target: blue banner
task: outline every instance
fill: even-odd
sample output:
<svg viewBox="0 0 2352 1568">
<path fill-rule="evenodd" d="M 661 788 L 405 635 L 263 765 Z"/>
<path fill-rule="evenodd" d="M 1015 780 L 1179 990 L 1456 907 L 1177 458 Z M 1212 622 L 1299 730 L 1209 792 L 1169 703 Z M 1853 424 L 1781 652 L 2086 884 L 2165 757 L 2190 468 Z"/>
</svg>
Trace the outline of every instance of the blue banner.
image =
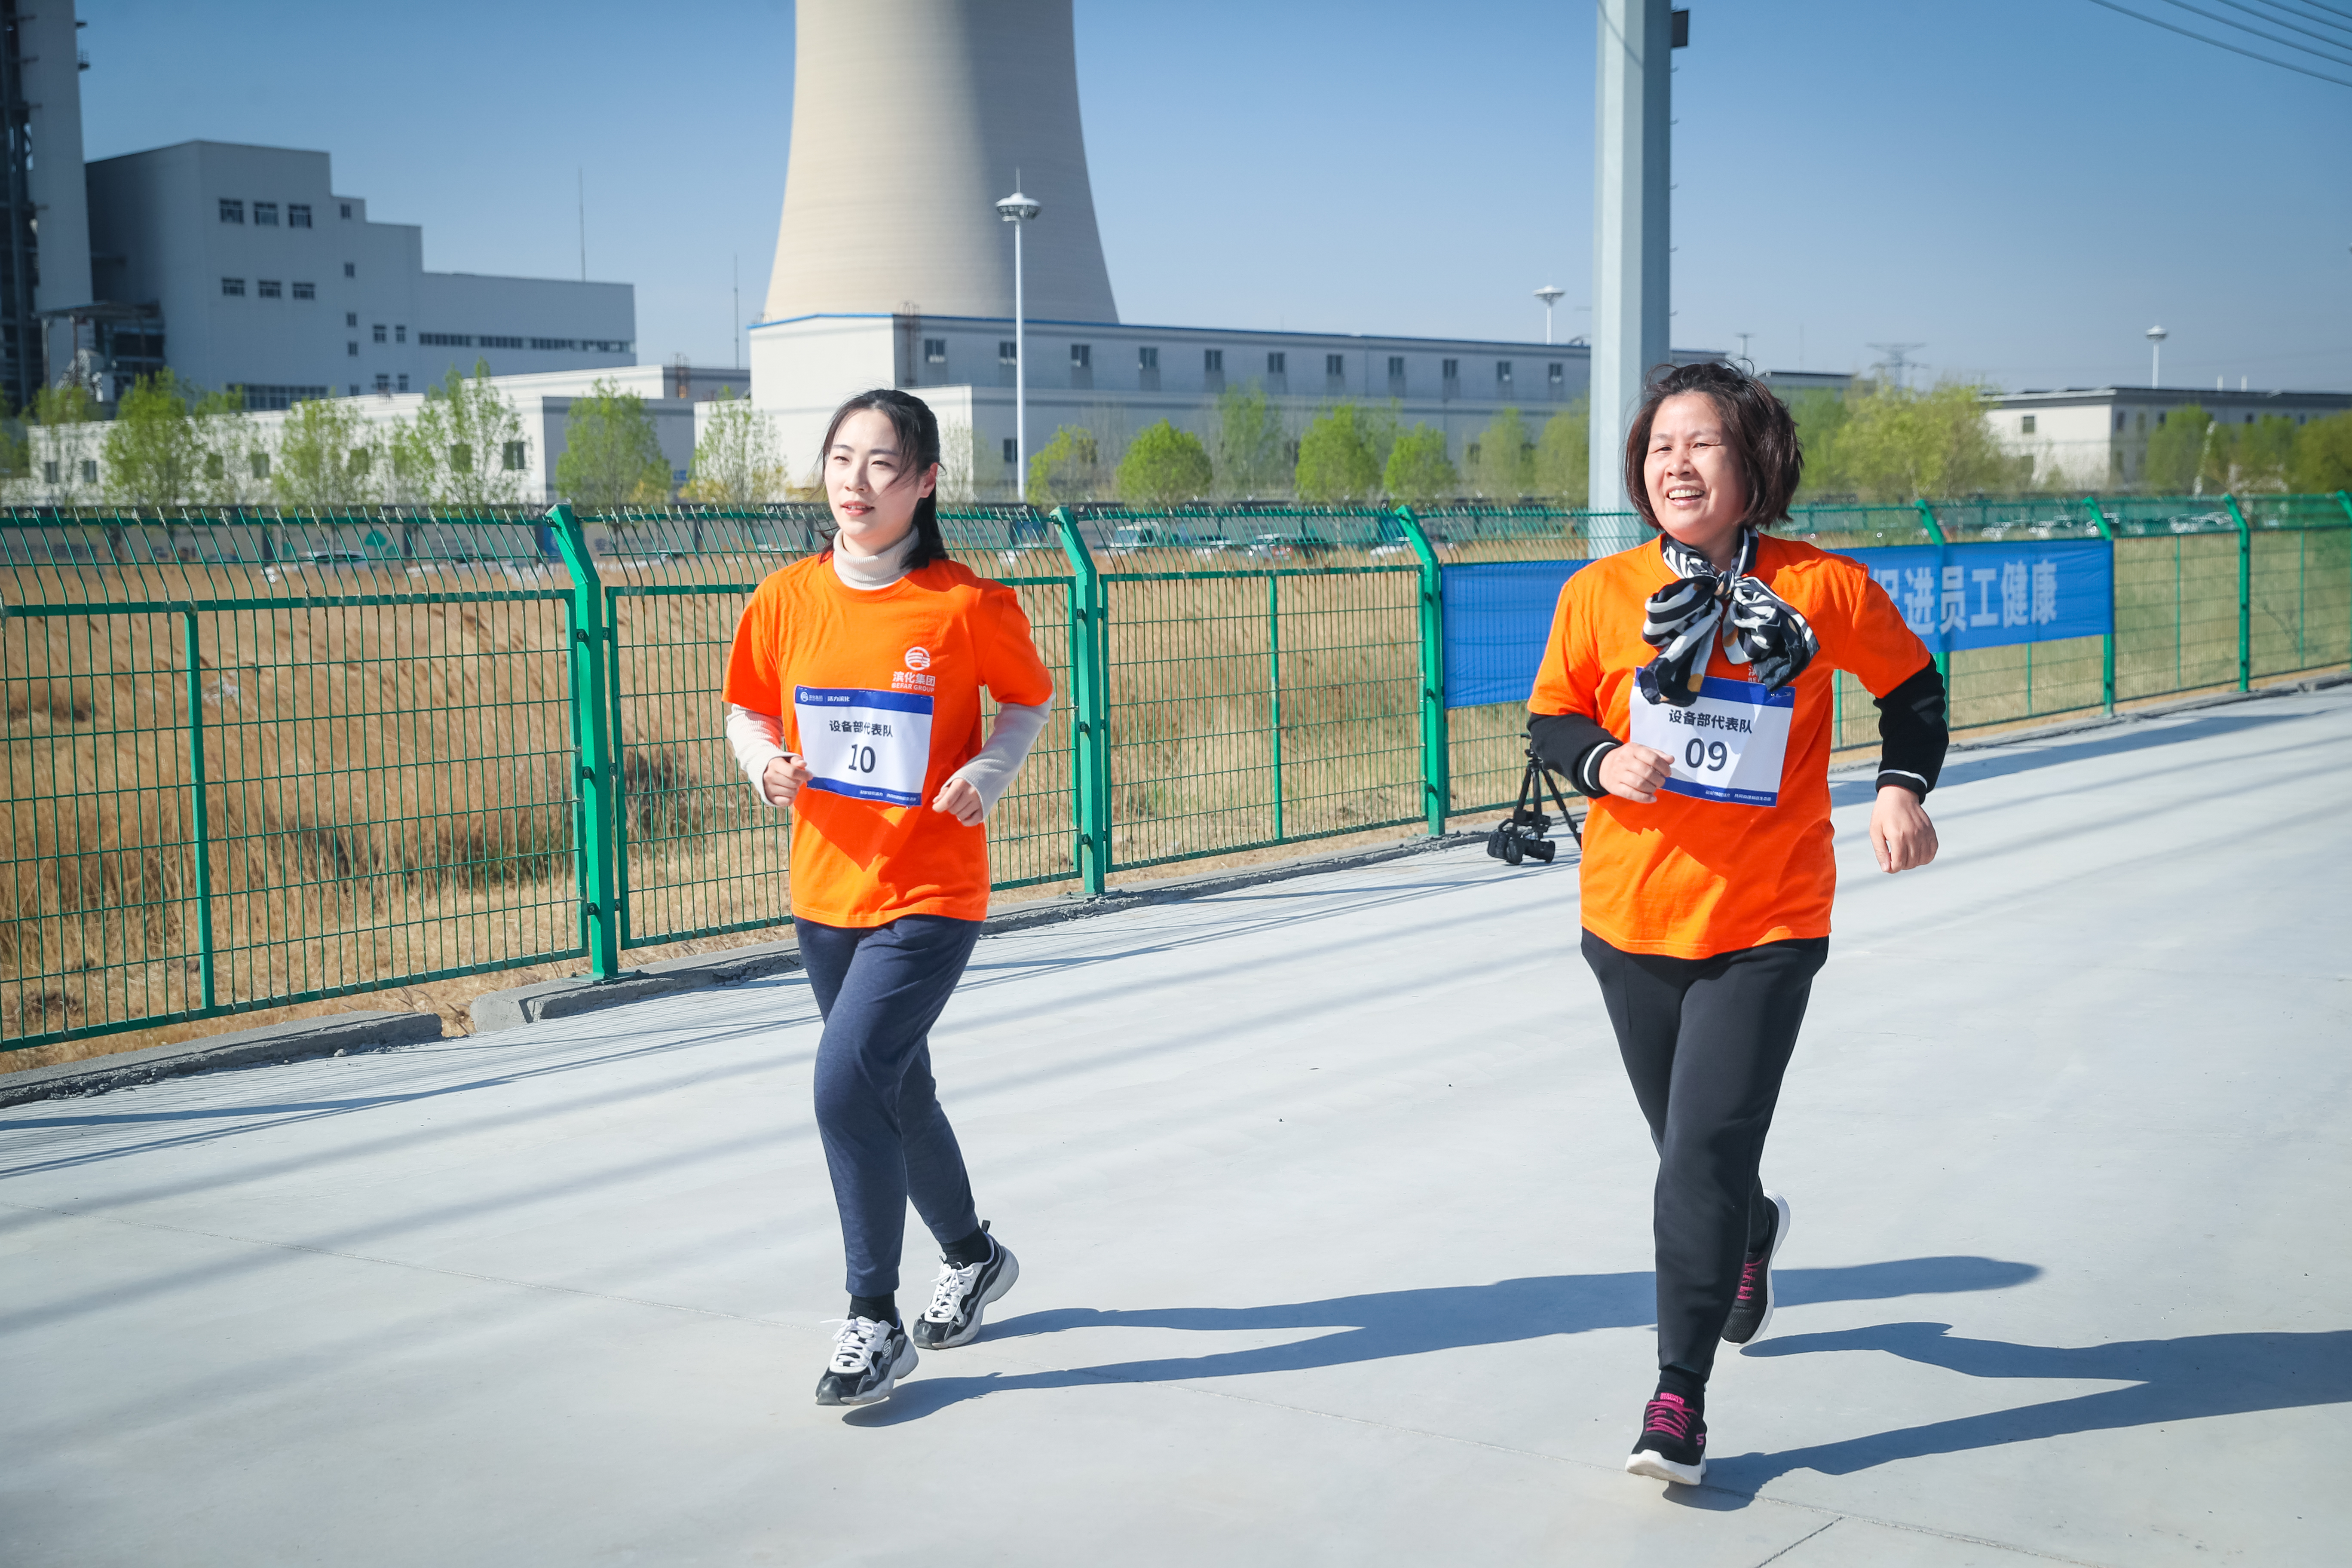
<svg viewBox="0 0 2352 1568">
<path fill-rule="evenodd" d="M 1573 573 L 1590 563 L 1582 559 L 1456 564 L 1443 567 L 1444 702 L 1448 709 L 1527 700 L 1542 657 L 1560 589 Z"/>
<path fill-rule="evenodd" d="M 1843 552 L 1865 565 L 1931 651 L 1940 653 L 2109 634 L 2112 627 L 2112 550 L 2106 540 L 1991 542 L 1863 549 Z"/>
<path fill-rule="evenodd" d="M 2113 626 L 2112 546 L 2105 540 L 1989 542 L 1864 549 L 1842 552 L 1864 565 L 1889 595 L 1907 623 L 1935 654 L 2109 634 Z M 1448 708 L 1526 701 L 1542 657 L 1560 588 L 1585 560 L 1461 563 L 1444 567 L 1444 699 Z"/>
</svg>

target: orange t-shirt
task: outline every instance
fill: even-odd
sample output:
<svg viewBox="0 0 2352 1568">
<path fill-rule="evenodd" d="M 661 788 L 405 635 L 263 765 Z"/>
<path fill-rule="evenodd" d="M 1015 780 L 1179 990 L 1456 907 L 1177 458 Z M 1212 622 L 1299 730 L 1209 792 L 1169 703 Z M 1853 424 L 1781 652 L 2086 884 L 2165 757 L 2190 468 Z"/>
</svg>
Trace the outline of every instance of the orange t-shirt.
<svg viewBox="0 0 2352 1568">
<path fill-rule="evenodd" d="M 1773 701 L 1723 654 L 1719 635 L 1711 647 L 1701 702 L 1690 710 L 1643 707 L 1644 735 L 1634 735 L 1635 672 L 1656 656 L 1641 636 L 1648 596 L 1675 580 L 1655 542 L 1587 565 L 1565 584 L 1528 706 L 1535 714 L 1582 713 L 1622 740 L 1637 739 L 1677 757 L 1676 785 L 1693 793 L 1661 792 L 1649 805 L 1607 795 L 1591 802 L 1585 826 L 1580 879 L 1583 925 L 1611 945 L 1630 952 L 1697 959 L 1779 941 L 1828 935 L 1835 877 L 1827 774 L 1834 668 L 1846 669 L 1881 697 L 1930 662 L 1930 654 L 1863 565 L 1806 543 L 1764 535 L 1752 574 L 1807 618 L 1819 643 L 1817 657 Z"/>
<path fill-rule="evenodd" d="M 1034 705 L 1048 701 L 1054 689 L 1014 592 L 951 561 L 935 561 L 886 588 L 862 592 L 841 584 L 829 557 L 820 554 L 779 570 L 756 589 L 737 626 L 724 682 L 725 701 L 782 719 L 785 747 L 808 760 L 813 778 L 798 796 L 790 874 L 794 915 L 828 925 L 868 929 L 913 913 L 980 921 L 987 912 L 990 873 L 984 826 L 968 826 L 929 807 L 939 790 L 983 745 L 982 687 L 1002 703 Z"/>
</svg>

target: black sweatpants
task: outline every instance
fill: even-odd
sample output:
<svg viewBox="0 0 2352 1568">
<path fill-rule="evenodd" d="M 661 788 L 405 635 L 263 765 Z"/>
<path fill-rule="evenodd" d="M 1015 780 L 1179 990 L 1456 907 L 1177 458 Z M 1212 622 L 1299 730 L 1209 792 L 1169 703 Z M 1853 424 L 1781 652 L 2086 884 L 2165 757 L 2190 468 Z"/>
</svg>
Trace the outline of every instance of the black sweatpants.
<svg viewBox="0 0 2352 1568">
<path fill-rule="evenodd" d="M 824 1022 L 814 1069 L 815 1114 L 842 1226 L 851 1296 L 887 1296 L 897 1290 L 908 1199 L 942 1247 L 981 1228 L 960 1146 L 936 1095 L 928 1036 L 950 999 L 975 945 L 982 922 L 941 916 L 907 915 L 877 928 L 840 928 L 796 918 L 800 953 Z"/>
<path fill-rule="evenodd" d="M 1654 1203 L 1659 1363 L 1706 1379 L 1734 1300 L 1746 1250 L 1761 1244 L 1770 1224 L 1759 1173 L 1763 1147 L 1809 998 L 1811 983 L 1826 960 L 1828 938 L 1779 942 L 1696 961 L 1622 952 L 1586 931 L 1581 950 L 1598 980 L 1634 1092 L 1661 1157 Z"/>
</svg>

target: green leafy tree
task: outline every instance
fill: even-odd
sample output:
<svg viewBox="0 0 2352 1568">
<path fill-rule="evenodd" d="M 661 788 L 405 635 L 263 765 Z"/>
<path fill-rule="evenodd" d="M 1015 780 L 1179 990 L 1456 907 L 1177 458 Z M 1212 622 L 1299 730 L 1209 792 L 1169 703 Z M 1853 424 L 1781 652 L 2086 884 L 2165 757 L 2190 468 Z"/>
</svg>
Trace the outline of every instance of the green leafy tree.
<svg viewBox="0 0 2352 1568">
<path fill-rule="evenodd" d="M 2296 427 L 2288 417 L 2273 415 L 2236 427 L 2232 443 L 2231 488 L 2249 490 L 2279 491 L 2286 489 L 2292 460 Z"/>
<path fill-rule="evenodd" d="M 1947 383 L 1924 393 L 1882 384 L 1849 402 L 1846 418 L 1833 440 L 1839 479 L 1864 500 L 1886 501 L 2012 490 L 2024 480 L 2024 461 L 2001 452 L 1984 419 L 1980 389 L 1971 384 Z"/>
<path fill-rule="evenodd" d="M 1218 491 L 1227 497 L 1274 497 L 1289 491 L 1291 476 L 1285 432 L 1277 411 L 1271 405 L 1261 384 L 1254 380 L 1242 386 L 1227 388 L 1217 399 L 1216 436 L 1212 451 Z"/>
<path fill-rule="evenodd" d="M 49 504 L 68 506 L 87 504 L 97 495 L 100 449 L 108 429 L 95 418 L 95 407 L 87 388 L 78 382 L 37 389 L 27 413 L 28 477 Z"/>
<path fill-rule="evenodd" d="M 415 507 L 431 503 L 440 484 L 441 459 L 434 431 L 426 428 L 421 416 L 375 427 L 375 440 L 352 454 L 352 461 L 370 475 L 376 492 L 388 505 Z"/>
<path fill-rule="evenodd" d="M 1381 477 L 1382 488 L 1390 497 L 1407 504 L 1426 505 L 1459 493 L 1460 477 L 1449 456 L 1444 433 L 1424 423 L 1418 423 L 1400 435 L 1391 447 Z"/>
<path fill-rule="evenodd" d="M 1571 508 L 1584 507 L 1589 489 L 1590 411 L 1588 401 L 1580 398 L 1574 405 L 1547 420 L 1537 441 L 1533 465 L 1533 491 Z"/>
<path fill-rule="evenodd" d="M 2180 494 L 2200 491 L 2211 438 L 2211 418 L 2201 406 L 2193 404 L 2166 411 L 2158 428 L 2150 432 L 2143 471 L 2146 487 L 2156 494 Z"/>
<path fill-rule="evenodd" d="M 1799 500 L 1853 494 L 1853 487 L 1843 472 L 1837 441 L 1850 416 L 1848 397 L 1823 387 L 1798 391 L 1785 400 L 1795 424 L 1803 458 Z"/>
<path fill-rule="evenodd" d="M 690 479 L 680 494 L 687 500 L 736 509 L 752 508 L 779 499 L 786 486 L 785 467 L 768 416 L 735 397 L 731 387 L 723 389 L 713 405 L 693 459 Z"/>
<path fill-rule="evenodd" d="M 2294 491 L 2306 494 L 2352 490 L 2352 410 L 2308 421 L 2295 431 L 2289 475 Z"/>
<path fill-rule="evenodd" d="M 227 508 L 241 507 L 264 500 L 269 492 L 271 458 L 255 421 L 246 408 L 242 387 L 229 387 L 203 395 L 190 408 L 194 429 L 200 450 L 199 476 L 192 495 L 205 505 Z"/>
<path fill-rule="evenodd" d="M 1098 445 L 1093 432 L 1082 426 L 1059 426 L 1051 442 L 1030 457 L 1028 489 L 1031 501 L 1043 509 L 1093 498 L 1098 491 Z"/>
<path fill-rule="evenodd" d="M 164 509 L 180 503 L 196 489 L 202 471 L 204 452 L 194 426 L 184 389 L 168 367 L 152 376 L 140 378 L 121 398 L 116 417 L 104 436 L 101 458 L 107 492 L 111 500 L 136 507 Z"/>
<path fill-rule="evenodd" d="M 1141 430 L 1130 443 L 1116 471 L 1118 497 L 1130 503 L 1161 508 L 1208 495 L 1213 484 L 1213 468 L 1207 448 L 1199 437 L 1163 419 Z"/>
<path fill-rule="evenodd" d="M 365 419 L 349 400 L 329 399 L 295 403 L 280 426 L 278 445 L 270 480 L 273 496 L 282 507 L 325 514 L 346 512 L 371 500 L 375 494 L 376 467 Z"/>
<path fill-rule="evenodd" d="M 522 464 L 509 465 L 511 447 L 519 453 L 525 435 L 520 415 L 490 382 L 487 362 L 479 360 L 471 378 L 452 367 L 444 384 L 428 390 L 414 423 L 415 443 L 405 449 L 425 458 L 424 489 L 436 504 L 465 510 L 520 501 L 526 472 Z M 395 459 L 404 448 L 394 447 Z"/>
<path fill-rule="evenodd" d="M 1379 494 L 1383 475 L 1383 458 L 1378 433 L 1356 405 L 1343 402 L 1330 407 L 1311 422 L 1301 437 L 1294 481 L 1298 499 L 1318 504 L 1340 504 L 1371 500 Z"/>
<path fill-rule="evenodd" d="M 1468 478 L 1476 493 L 1508 501 L 1530 493 L 1534 488 L 1535 447 L 1528 438 L 1524 419 L 1515 407 L 1505 407 L 1496 415 L 1475 442 Z"/>
<path fill-rule="evenodd" d="M 657 506 L 669 500 L 671 469 L 660 447 L 657 433 L 640 395 L 622 392 L 610 380 L 594 382 L 589 395 L 572 400 L 565 428 L 566 447 L 556 462 L 555 478 L 558 489 L 585 511 L 613 513 L 626 506 Z"/>
</svg>

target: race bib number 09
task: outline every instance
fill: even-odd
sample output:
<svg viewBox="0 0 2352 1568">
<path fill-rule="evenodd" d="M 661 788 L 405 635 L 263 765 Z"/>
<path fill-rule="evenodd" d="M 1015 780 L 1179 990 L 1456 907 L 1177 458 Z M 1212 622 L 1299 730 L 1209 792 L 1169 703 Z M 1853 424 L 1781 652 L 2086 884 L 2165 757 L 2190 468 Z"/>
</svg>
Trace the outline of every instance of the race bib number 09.
<svg viewBox="0 0 2352 1568">
<path fill-rule="evenodd" d="M 934 700 L 932 696 L 865 689 L 797 687 L 793 701 L 802 751 L 812 774 L 807 787 L 854 798 L 902 806 L 920 805 L 929 759 Z"/>
<path fill-rule="evenodd" d="M 1706 677 L 1692 707 L 1683 709 L 1650 701 L 1636 689 L 1631 696 L 1631 741 L 1668 754 L 1673 764 L 1664 790 L 1698 799 L 1766 807 L 1776 805 L 1795 702 L 1793 687 L 1769 693 L 1759 684 Z"/>
</svg>

